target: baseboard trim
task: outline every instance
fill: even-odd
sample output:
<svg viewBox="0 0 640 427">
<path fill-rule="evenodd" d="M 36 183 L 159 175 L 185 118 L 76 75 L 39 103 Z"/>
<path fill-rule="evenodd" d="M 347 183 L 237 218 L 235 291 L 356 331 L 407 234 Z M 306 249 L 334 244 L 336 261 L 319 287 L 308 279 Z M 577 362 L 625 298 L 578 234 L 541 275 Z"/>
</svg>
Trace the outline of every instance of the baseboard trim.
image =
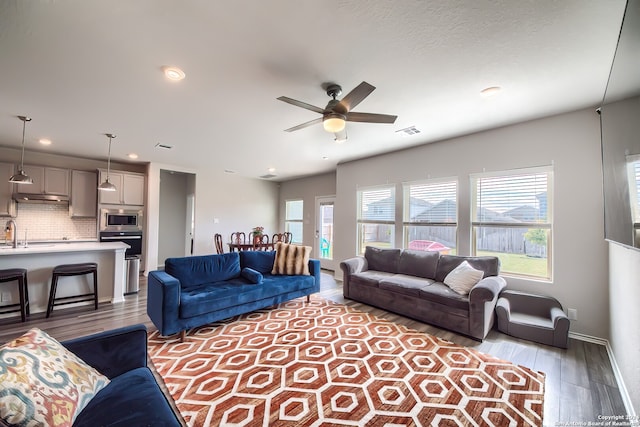
<svg viewBox="0 0 640 427">
<path fill-rule="evenodd" d="M 618 387 L 627 413 L 630 417 L 635 417 L 636 413 L 632 403 L 621 372 L 617 363 L 609 341 L 605 339 L 577 333 L 569 332 L 569 337 L 574 339 L 597 344 L 605 346 Z"/>
</svg>

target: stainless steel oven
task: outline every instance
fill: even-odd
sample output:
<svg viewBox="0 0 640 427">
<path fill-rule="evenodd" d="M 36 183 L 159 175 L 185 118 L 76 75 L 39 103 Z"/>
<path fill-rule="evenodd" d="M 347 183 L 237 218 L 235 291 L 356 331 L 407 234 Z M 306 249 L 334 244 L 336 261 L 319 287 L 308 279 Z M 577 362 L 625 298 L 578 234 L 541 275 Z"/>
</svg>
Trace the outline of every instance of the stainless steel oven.
<svg viewBox="0 0 640 427">
<path fill-rule="evenodd" d="M 100 209 L 100 231 L 142 231 L 143 214 L 143 210 L 109 209 Z"/>
<path fill-rule="evenodd" d="M 125 253 L 125 257 L 134 256 L 138 256 L 142 254 L 142 231 L 101 231 L 99 235 L 101 242 L 124 242 L 130 246 Z"/>
</svg>

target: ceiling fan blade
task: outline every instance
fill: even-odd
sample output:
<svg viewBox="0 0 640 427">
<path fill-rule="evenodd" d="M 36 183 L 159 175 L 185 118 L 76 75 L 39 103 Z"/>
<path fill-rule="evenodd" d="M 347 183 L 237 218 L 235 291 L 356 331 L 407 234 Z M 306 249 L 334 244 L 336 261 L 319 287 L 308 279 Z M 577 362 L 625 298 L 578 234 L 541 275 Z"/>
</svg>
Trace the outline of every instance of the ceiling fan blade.
<svg viewBox="0 0 640 427">
<path fill-rule="evenodd" d="M 277 99 L 290 104 L 296 106 L 309 110 L 322 114 L 324 113 L 324 110 L 320 108 L 307 103 L 290 98 L 288 97 L 282 96 L 277 98 Z"/>
<path fill-rule="evenodd" d="M 340 103 L 346 108 L 347 112 L 352 110 L 354 108 L 363 100 L 375 90 L 376 88 L 368 83 L 364 81 L 341 99 Z"/>
<path fill-rule="evenodd" d="M 308 127 L 318 123 L 321 123 L 323 120 L 322 116 L 318 118 L 287 129 L 284 130 L 287 132 L 291 132 Z"/>
<path fill-rule="evenodd" d="M 351 112 L 346 115 L 346 121 L 359 122 L 382 123 L 394 123 L 397 117 L 396 115 L 392 115 L 369 113 Z"/>
</svg>

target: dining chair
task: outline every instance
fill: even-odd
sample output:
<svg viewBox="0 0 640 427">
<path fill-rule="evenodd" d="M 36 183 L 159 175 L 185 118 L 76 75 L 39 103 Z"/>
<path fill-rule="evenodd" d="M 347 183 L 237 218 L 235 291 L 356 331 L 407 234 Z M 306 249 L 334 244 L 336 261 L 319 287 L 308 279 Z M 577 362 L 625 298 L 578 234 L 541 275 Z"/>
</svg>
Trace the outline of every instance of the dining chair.
<svg viewBox="0 0 640 427">
<path fill-rule="evenodd" d="M 292 233 L 290 232 L 285 232 L 284 235 L 284 243 L 291 243 L 292 241 Z"/>
<path fill-rule="evenodd" d="M 244 232 L 233 232 L 230 239 L 231 243 L 238 244 L 242 244 L 246 243 L 246 236 Z"/>
<path fill-rule="evenodd" d="M 257 236 L 253 236 L 253 250 L 261 250 L 265 251 L 269 249 L 269 236 L 265 234 Z"/>
<path fill-rule="evenodd" d="M 284 233 L 274 233 L 272 237 L 272 242 L 274 245 L 278 242 L 285 242 L 285 238 Z"/>
<path fill-rule="evenodd" d="M 217 254 L 223 254 L 224 252 L 222 237 L 222 235 L 218 233 L 214 233 L 214 242 Z"/>
</svg>

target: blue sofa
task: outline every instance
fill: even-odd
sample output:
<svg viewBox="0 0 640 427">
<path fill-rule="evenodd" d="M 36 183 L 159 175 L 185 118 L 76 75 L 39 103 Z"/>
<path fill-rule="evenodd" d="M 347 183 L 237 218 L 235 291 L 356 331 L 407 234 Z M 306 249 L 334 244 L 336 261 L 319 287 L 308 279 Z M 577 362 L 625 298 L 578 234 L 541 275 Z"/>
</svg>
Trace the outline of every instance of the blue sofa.
<svg viewBox="0 0 640 427">
<path fill-rule="evenodd" d="M 271 275 L 275 255 L 275 251 L 244 251 L 215 255 L 168 258 L 165 262 L 165 269 L 149 272 L 148 281 L 147 314 L 163 336 L 182 333 L 189 329 L 249 312 L 318 292 L 320 288 L 320 261 L 312 259 L 308 263 L 310 275 Z"/>
<path fill-rule="evenodd" d="M 134 325 L 67 341 L 60 343 L 88 364 L 110 379 L 110 383 L 96 394 L 76 418 L 73 425 L 90 427 L 101 426 L 182 426 L 147 365 L 147 331 L 144 325 Z"/>
</svg>

